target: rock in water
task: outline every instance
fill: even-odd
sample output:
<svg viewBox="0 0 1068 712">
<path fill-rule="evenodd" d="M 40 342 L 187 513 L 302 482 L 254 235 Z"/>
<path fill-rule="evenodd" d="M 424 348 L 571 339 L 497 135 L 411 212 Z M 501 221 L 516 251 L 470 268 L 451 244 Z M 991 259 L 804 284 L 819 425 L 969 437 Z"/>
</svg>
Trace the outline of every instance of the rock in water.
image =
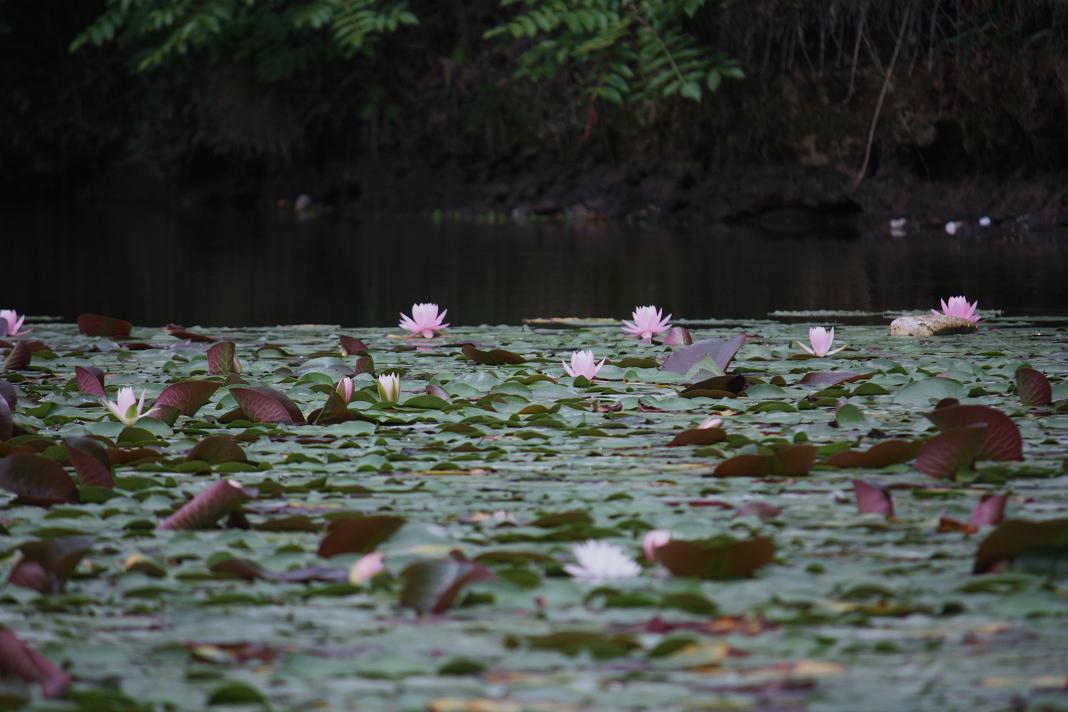
<svg viewBox="0 0 1068 712">
<path fill-rule="evenodd" d="M 891 336 L 904 336 L 921 337 L 972 333 L 978 330 L 976 325 L 967 319 L 951 316 L 930 314 L 918 316 L 905 316 L 897 318 L 891 323 L 889 331 Z"/>
</svg>

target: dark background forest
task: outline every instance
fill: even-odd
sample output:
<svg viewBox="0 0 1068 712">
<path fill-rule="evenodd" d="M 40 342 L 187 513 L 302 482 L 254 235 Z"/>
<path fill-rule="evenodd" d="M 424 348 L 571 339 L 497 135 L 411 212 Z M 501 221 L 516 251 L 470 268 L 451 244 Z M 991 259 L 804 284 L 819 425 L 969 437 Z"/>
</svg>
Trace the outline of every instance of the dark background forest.
<svg viewBox="0 0 1068 712">
<path fill-rule="evenodd" d="M 450 210 L 738 220 L 784 210 L 930 218 L 983 211 L 1057 224 L 1068 212 L 1062 187 L 1068 149 L 1068 3 L 1058 0 L 831 0 L 795 1 L 455 0 L 86 0 L 78 2 L 0 0 L 0 195 L 7 202 L 166 202 L 241 209 L 271 206 L 305 192 L 324 205 L 357 212 Z"/>
</svg>

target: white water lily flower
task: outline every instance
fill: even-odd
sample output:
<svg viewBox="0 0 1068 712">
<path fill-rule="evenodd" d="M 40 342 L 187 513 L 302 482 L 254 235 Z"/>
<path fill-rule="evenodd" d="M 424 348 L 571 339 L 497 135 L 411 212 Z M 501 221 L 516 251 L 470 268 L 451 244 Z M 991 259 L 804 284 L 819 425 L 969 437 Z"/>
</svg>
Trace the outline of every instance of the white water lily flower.
<svg viewBox="0 0 1068 712">
<path fill-rule="evenodd" d="M 564 570 L 574 578 L 587 581 L 595 581 L 615 579 L 624 579 L 637 577 L 641 571 L 641 566 L 622 549 L 616 545 L 595 540 L 589 540 L 573 547 L 573 554 L 578 564 L 566 564 Z"/>
<path fill-rule="evenodd" d="M 146 391 L 142 390 L 139 402 L 132 387 L 124 387 L 119 389 L 115 403 L 104 400 L 104 404 L 118 420 L 128 426 L 133 426 L 144 414 L 144 402 Z"/>
<path fill-rule="evenodd" d="M 377 380 L 377 390 L 382 401 L 389 402 L 398 402 L 400 398 L 401 389 L 399 376 L 395 374 L 380 375 Z"/>
</svg>

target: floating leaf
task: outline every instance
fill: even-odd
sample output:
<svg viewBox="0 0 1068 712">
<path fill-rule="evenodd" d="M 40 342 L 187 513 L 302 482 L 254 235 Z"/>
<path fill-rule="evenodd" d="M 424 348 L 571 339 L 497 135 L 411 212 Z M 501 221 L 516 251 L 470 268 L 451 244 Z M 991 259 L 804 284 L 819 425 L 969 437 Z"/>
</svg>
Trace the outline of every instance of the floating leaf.
<svg viewBox="0 0 1068 712">
<path fill-rule="evenodd" d="M 210 399 L 221 384 L 215 382 L 198 380 L 186 380 L 171 385 L 165 388 L 156 400 L 155 407 L 174 407 L 184 416 L 190 417 L 196 414 Z"/>
<path fill-rule="evenodd" d="M 14 432 L 14 428 L 13 415 L 6 399 L 0 397 L 0 442 L 6 441 L 10 439 Z"/>
<path fill-rule="evenodd" d="M 1016 372 L 1016 383 L 1017 393 L 1022 403 L 1028 406 L 1038 406 L 1049 405 L 1053 402 L 1051 385 L 1047 377 L 1038 370 L 1028 367 L 1019 367 Z"/>
<path fill-rule="evenodd" d="M 92 366 L 87 367 L 75 366 L 75 378 L 80 392 L 89 395 L 102 399 L 106 399 L 106 393 L 104 388 L 105 376 L 104 372 L 100 369 Z"/>
<path fill-rule="evenodd" d="M 162 329 L 176 338 L 201 343 L 209 343 L 216 342 L 217 338 L 212 336 L 189 331 L 183 326 L 174 324 L 168 324 Z"/>
<path fill-rule="evenodd" d="M 937 478 L 952 478 L 959 470 L 971 468 L 981 449 L 986 436 L 986 424 L 976 424 L 946 431 L 936 436 L 923 445 L 916 459 L 915 466 L 919 471 Z"/>
<path fill-rule="evenodd" d="M 980 405 L 957 405 L 937 409 L 925 415 L 942 431 L 978 424 L 986 425 L 986 436 L 977 458 L 1000 461 L 1023 460 L 1022 439 L 1018 427 L 1007 415 L 991 407 Z"/>
<path fill-rule="evenodd" d="M 130 336 L 133 326 L 130 322 L 124 320 L 97 314 L 82 314 L 77 319 L 78 328 L 80 333 L 90 336 L 99 336 L 115 338 L 126 338 Z"/>
<path fill-rule="evenodd" d="M 689 330 L 684 327 L 679 326 L 675 326 L 670 328 L 662 339 L 662 343 L 667 346 L 675 347 L 680 346 L 685 346 L 693 344 L 693 339 Z"/>
<path fill-rule="evenodd" d="M 412 608 L 422 615 L 429 613 L 440 614 L 452 606 L 458 594 L 465 586 L 478 581 L 494 578 L 494 573 L 478 562 L 458 559 L 450 556 L 438 559 L 418 561 L 408 566 L 401 574 L 404 584 L 400 596 L 400 605 L 407 608 Z"/>
<path fill-rule="evenodd" d="M 596 660 L 610 659 L 623 656 L 642 647 L 631 635 L 591 631 L 558 631 L 551 634 L 527 636 L 522 640 L 526 645 L 535 650 L 549 650 L 572 656 L 586 653 Z M 505 642 L 513 648 L 520 644 L 518 638 Z"/>
<path fill-rule="evenodd" d="M 6 627 L 0 626 L 0 677 L 16 677 L 28 683 L 39 684 L 45 698 L 53 699 L 64 697 L 72 681 L 71 677 L 35 649 L 24 642 Z"/>
<path fill-rule="evenodd" d="M 17 391 L 11 383 L 4 379 L 0 379 L 0 396 L 7 404 L 11 411 L 14 411 L 17 405 Z"/>
<path fill-rule="evenodd" d="M 256 496 L 255 490 L 243 488 L 240 482 L 233 480 L 220 480 L 210 486 L 181 507 L 169 517 L 159 524 L 157 530 L 202 529 L 213 525 L 221 518 L 238 509 L 242 503 Z"/>
<path fill-rule="evenodd" d="M 714 427 L 687 429 L 677 433 L 668 446 L 705 445 L 709 445 L 726 440 L 726 433 L 722 428 Z"/>
<path fill-rule="evenodd" d="M 811 445 L 790 445 L 781 448 L 771 455 L 740 455 L 725 460 L 718 465 L 712 474 L 716 477 L 736 477 L 740 476 L 763 477 L 769 476 L 792 477 L 807 475 L 811 470 L 815 461 L 816 447 Z"/>
<path fill-rule="evenodd" d="M 985 526 L 991 526 L 1001 523 L 1008 498 L 1006 494 L 983 495 L 970 516 L 968 524 L 977 530 Z"/>
<path fill-rule="evenodd" d="M 700 361 L 705 358 L 710 358 L 721 371 L 725 372 L 736 354 L 744 344 L 746 339 L 745 334 L 739 334 L 729 339 L 723 340 L 710 340 L 700 341 L 674 351 L 665 361 L 661 369 L 685 375 Z"/>
<path fill-rule="evenodd" d="M 230 462 L 247 462 L 248 458 L 244 451 L 231 437 L 224 435 L 206 436 L 188 451 L 185 460 L 190 461 L 198 460 L 215 465 Z"/>
<path fill-rule="evenodd" d="M 344 335 L 339 336 L 342 355 L 360 355 L 358 356 L 368 355 L 369 350 L 366 344 L 360 339 Z"/>
<path fill-rule="evenodd" d="M 1021 558 L 1030 557 L 1044 559 L 1062 574 L 1066 572 L 1063 565 L 1068 558 L 1068 518 L 1042 521 L 1012 520 L 1002 523 L 981 542 L 976 553 L 973 573 L 979 574 L 992 572 Z"/>
<path fill-rule="evenodd" d="M 24 544 L 19 547 L 22 557 L 16 564 L 9 576 L 9 582 L 44 593 L 56 593 L 61 592 L 67 580 L 80 562 L 88 553 L 92 545 L 92 540 L 86 537 L 69 537 L 65 538 L 48 539 Z"/>
<path fill-rule="evenodd" d="M 40 506 L 49 506 L 53 504 L 78 501 L 78 494 L 76 484 L 63 468 L 54 461 L 36 454 L 16 453 L 0 459 L 0 487 L 15 494 L 23 501 Z"/>
<path fill-rule="evenodd" d="M 679 394 L 683 397 L 698 397 L 716 393 L 724 393 L 724 395 L 739 395 L 748 388 L 748 379 L 742 375 L 724 375 L 708 378 L 688 386 Z"/>
<path fill-rule="evenodd" d="M 222 341 L 214 344 L 207 350 L 208 372 L 215 375 L 226 375 L 240 372 L 240 366 L 236 358 L 236 346 L 234 342 L 230 341 Z"/>
<path fill-rule="evenodd" d="M 833 455 L 822 463 L 841 468 L 866 468 L 877 469 L 911 461 L 918 455 L 924 443 L 916 441 L 890 440 L 877 444 L 865 451 L 847 450 Z"/>
<path fill-rule="evenodd" d="M 111 463 L 105 445 L 98 440 L 90 437 L 68 437 L 63 440 L 68 456 L 82 484 L 110 489 L 114 488 L 114 481 Z"/>
<path fill-rule="evenodd" d="M 12 348 L 8 354 L 4 365 L 5 369 L 17 371 L 26 369 L 32 361 L 32 352 L 26 341 L 18 341 Z"/>
<path fill-rule="evenodd" d="M 653 550 L 655 559 L 675 576 L 688 576 L 713 580 L 728 580 L 749 577 L 757 570 L 773 561 L 775 552 L 774 542 L 764 536 L 745 540 L 737 540 L 731 537 L 723 536 L 705 540 L 685 540 L 673 539 Z"/>
<path fill-rule="evenodd" d="M 248 419 L 254 422 L 267 422 L 287 424 L 302 424 L 306 422 L 299 408 L 293 401 L 283 394 L 275 390 L 265 387 L 252 387 L 250 388 L 232 388 L 230 392 L 238 402 L 242 410 Z"/>
<path fill-rule="evenodd" d="M 333 524 L 330 530 L 320 543 L 318 550 L 318 555 L 325 558 L 347 553 L 368 553 L 392 536 L 406 522 L 404 518 L 388 515 L 372 515 L 361 517 L 340 519 Z"/>
<path fill-rule="evenodd" d="M 505 350 L 496 348 L 488 351 L 483 351 L 470 344 L 464 344 L 461 348 L 464 355 L 470 360 L 476 363 L 486 365 L 500 365 L 511 364 L 513 365 L 526 363 L 526 359 L 521 355 Z"/>
<path fill-rule="evenodd" d="M 824 388 L 843 383 L 849 383 L 869 379 L 873 374 L 862 374 L 846 371 L 822 372 L 817 372 L 813 371 L 804 374 L 799 383 L 803 385 L 819 386 Z"/>
<path fill-rule="evenodd" d="M 889 518 L 894 517 L 894 509 L 892 495 L 886 488 L 874 483 L 854 479 L 852 483 L 858 511 L 862 514 L 879 514 Z"/>
</svg>

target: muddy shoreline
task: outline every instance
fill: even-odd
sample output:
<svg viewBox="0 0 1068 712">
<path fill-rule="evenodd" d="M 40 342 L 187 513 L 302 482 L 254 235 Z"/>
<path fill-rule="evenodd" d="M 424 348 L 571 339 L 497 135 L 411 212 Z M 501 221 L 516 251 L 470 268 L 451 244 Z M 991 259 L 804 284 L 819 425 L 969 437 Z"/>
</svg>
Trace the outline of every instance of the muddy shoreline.
<svg viewBox="0 0 1068 712">
<path fill-rule="evenodd" d="M 902 170 L 884 170 L 853 187 L 851 178 L 839 172 L 793 165 L 704 171 L 683 165 L 615 166 L 593 163 L 568 167 L 547 162 L 484 162 L 464 166 L 458 161 L 445 161 L 432 165 L 408 159 L 370 161 L 334 166 L 324 171 L 296 170 L 279 175 L 251 176 L 237 172 L 206 180 L 167 179 L 144 166 L 130 165 L 114 168 L 85 186 L 76 196 L 78 204 L 165 204 L 200 209 L 291 210 L 300 194 L 310 197 L 310 208 L 348 216 L 416 214 L 462 220 L 497 220 L 620 221 L 671 225 L 740 224 L 781 232 L 866 229 L 905 217 L 912 226 L 943 227 L 948 221 L 962 222 L 962 230 L 976 229 L 984 216 L 1004 232 L 1068 226 L 1068 180 L 1056 174 L 943 180 L 921 178 Z"/>
</svg>

